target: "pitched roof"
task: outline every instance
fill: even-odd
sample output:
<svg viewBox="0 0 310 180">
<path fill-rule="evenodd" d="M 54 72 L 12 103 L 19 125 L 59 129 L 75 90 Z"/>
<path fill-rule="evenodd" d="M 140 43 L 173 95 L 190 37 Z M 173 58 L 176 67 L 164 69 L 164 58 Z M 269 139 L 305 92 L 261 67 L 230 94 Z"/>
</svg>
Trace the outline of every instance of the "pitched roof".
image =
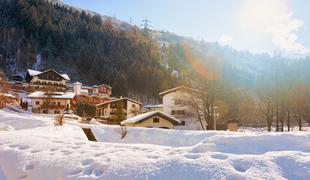
<svg viewBox="0 0 310 180">
<path fill-rule="evenodd" d="M 1 93 L 0 92 L 0 96 L 8 97 L 9 98 L 18 99 L 18 98 L 11 94 Z"/>
<path fill-rule="evenodd" d="M 62 99 L 73 99 L 75 97 L 75 93 L 71 92 L 53 92 L 53 93 L 49 95 L 48 96 L 46 92 L 39 91 L 35 91 L 37 92 L 34 92 L 29 95 L 28 94 L 28 98 L 45 98 Z"/>
<path fill-rule="evenodd" d="M 31 70 L 33 69 L 28 69 L 27 71 L 30 76 L 35 76 L 42 73 L 41 71 Z"/>
<path fill-rule="evenodd" d="M 194 92 L 199 93 L 203 93 L 199 91 L 199 90 L 191 88 L 184 86 L 180 86 L 173 88 L 162 92 L 158 94 L 161 96 L 166 95 L 164 94 L 169 94 L 169 93 L 177 91 L 183 89 Z"/>
<path fill-rule="evenodd" d="M 144 113 L 128 119 L 121 122 L 122 125 L 129 124 L 133 124 L 140 123 L 146 120 L 151 117 L 155 116 L 159 116 L 169 121 L 175 125 L 181 124 L 181 121 L 175 118 L 170 116 L 167 114 L 160 111 L 153 111 L 145 113 Z"/>
<path fill-rule="evenodd" d="M 152 105 L 154 104 L 147 104 L 149 105 L 145 105 L 144 108 L 162 108 L 163 106 L 163 104 L 158 104 Z"/>
<path fill-rule="evenodd" d="M 30 76 L 36 76 L 52 70 L 53 71 L 57 74 L 59 75 L 66 80 L 70 81 L 70 79 L 68 75 L 66 74 L 60 74 L 53 69 L 49 69 L 44 71 L 43 72 L 30 69 L 27 70 L 27 71 Z"/>
<path fill-rule="evenodd" d="M 112 87 L 108 85 L 104 84 L 100 84 L 102 85 L 93 85 L 93 88 L 96 88 L 104 86 L 109 88 L 112 89 Z"/>
<path fill-rule="evenodd" d="M 104 102 L 96 105 L 96 106 L 100 106 L 106 104 L 113 103 L 111 102 L 116 102 L 124 100 L 127 100 L 135 103 L 138 104 L 142 105 L 143 104 L 139 102 L 126 97 L 122 98 L 109 101 Z"/>
</svg>

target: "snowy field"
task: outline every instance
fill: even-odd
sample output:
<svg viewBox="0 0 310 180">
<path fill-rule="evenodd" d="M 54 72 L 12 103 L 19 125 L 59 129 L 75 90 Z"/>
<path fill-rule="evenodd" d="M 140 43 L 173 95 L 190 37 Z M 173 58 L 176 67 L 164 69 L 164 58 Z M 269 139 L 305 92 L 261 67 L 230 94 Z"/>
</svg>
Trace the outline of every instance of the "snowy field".
<svg viewBox="0 0 310 180">
<path fill-rule="evenodd" d="M 31 179 L 45 180 L 64 179 L 146 179 L 165 179 L 169 180 L 196 179 L 299 179 L 310 179 L 310 132 L 294 132 L 278 133 L 256 132 L 234 132 L 212 131 L 206 132 L 137 128 L 127 128 L 127 135 L 121 140 L 121 130 L 119 126 L 85 125 L 90 127 L 99 142 L 92 142 L 88 141 L 78 123 L 68 120 L 63 127 L 53 127 L 53 115 L 37 115 L 29 113 L 19 113 L 7 110 L 0 110 L 0 180 Z"/>
</svg>

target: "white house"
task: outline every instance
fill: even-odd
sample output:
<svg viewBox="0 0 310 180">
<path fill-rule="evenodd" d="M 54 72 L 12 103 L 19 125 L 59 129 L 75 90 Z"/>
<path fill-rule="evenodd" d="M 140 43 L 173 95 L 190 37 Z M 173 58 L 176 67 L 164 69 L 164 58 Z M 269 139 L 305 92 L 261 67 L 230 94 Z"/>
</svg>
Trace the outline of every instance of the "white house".
<svg viewBox="0 0 310 180">
<path fill-rule="evenodd" d="M 49 93 L 45 92 L 37 91 L 33 93 L 32 93 L 27 97 L 31 99 L 32 108 L 32 112 L 36 113 L 53 114 L 58 114 L 63 113 L 66 109 L 70 109 L 70 107 L 75 96 L 75 93 L 69 92 L 53 92 Z"/>
<path fill-rule="evenodd" d="M 178 126 L 177 128 L 181 129 L 194 130 L 202 130 L 202 124 L 205 128 L 206 122 L 204 121 L 200 122 L 198 117 L 197 110 L 190 105 L 192 101 L 196 101 L 197 105 L 202 103 L 199 102 L 201 98 L 198 97 L 203 93 L 198 90 L 184 86 L 178 86 L 178 87 L 162 92 L 159 94 L 162 98 L 163 102 L 163 112 L 176 118 L 182 121 L 184 125 L 185 126 Z"/>
</svg>

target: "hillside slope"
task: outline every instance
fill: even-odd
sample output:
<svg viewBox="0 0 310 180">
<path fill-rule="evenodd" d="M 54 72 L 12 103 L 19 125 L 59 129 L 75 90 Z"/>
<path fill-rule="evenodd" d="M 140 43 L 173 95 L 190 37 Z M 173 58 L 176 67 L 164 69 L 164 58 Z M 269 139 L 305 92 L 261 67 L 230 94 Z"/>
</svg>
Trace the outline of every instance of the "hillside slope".
<svg viewBox="0 0 310 180">
<path fill-rule="evenodd" d="M 213 68 L 215 65 L 221 78 L 233 83 L 237 87 L 253 88 L 261 85 L 260 79 L 264 77 L 274 78 L 275 74 L 283 76 L 288 79 L 292 78 L 296 81 L 310 82 L 310 73 L 308 70 L 310 67 L 310 56 L 290 57 L 279 54 L 273 56 L 269 54 L 254 54 L 245 50 L 236 50 L 228 46 L 222 46 L 215 42 L 198 41 L 189 37 L 184 37 L 165 31 L 153 31 L 153 36 L 162 46 L 163 51 L 165 55 L 164 62 L 166 66 L 178 72 L 179 76 L 187 76 L 188 72 L 196 69 L 191 69 L 193 62 L 202 61 L 208 66 Z M 216 68 L 205 69 L 205 71 L 211 71 Z M 193 55 L 187 56 L 189 51 Z"/>
<path fill-rule="evenodd" d="M 103 83 L 110 84 L 113 88 L 114 95 L 132 96 L 133 97 L 138 94 L 142 96 L 136 98 L 143 98 L 147 100 L 157 97 L 158 92 L 171 86 L 169 73 L 162 66 L 157 42 L 146 36 L 137 27 L 126 25 L 107 17 L 102 17 L 97 14 L 70 7 L 62 4 L 41 0 L 11 0 L 11 1 L 0 1 L 0 64 L 8 74 L 23 72 L 28 68 L 42 69 L 53 68 L 59 71 L 68 73 L 74 81 L 81 81 L 87 84 L 98 84 Z"/>
</svg>

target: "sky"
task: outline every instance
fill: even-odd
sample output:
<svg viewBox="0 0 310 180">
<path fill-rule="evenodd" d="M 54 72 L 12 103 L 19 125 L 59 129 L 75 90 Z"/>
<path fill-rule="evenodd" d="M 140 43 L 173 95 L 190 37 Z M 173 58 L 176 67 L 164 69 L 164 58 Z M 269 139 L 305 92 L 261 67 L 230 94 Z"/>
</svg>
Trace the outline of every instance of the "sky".
<svg viewBox="0 0 310 180">
<path fill-rule="evenodd" d="M 310 6 L 310 0 L 210 0 L 93 0 L 89 1 L 83 0 L 63 0 L 67 4 L 84 9 L 90 10 L 101 14 L 115 17 L 128 22 L 132 21 L 133 24 L 140 25 L 145 17 L 150 20 L 153 29 L 169 31 L 180 35 L 192 37 L 199 40 L 204 40 L 208 42 L 216 42 L 241 50 L 247 50 L 256 53 L 262 53 L 266 52 L 271 54 L 276 51 L 284 52 L 288 54 L 303 54 L 310 53 L 310 11 L 308 10 Z"/>
</svg>

